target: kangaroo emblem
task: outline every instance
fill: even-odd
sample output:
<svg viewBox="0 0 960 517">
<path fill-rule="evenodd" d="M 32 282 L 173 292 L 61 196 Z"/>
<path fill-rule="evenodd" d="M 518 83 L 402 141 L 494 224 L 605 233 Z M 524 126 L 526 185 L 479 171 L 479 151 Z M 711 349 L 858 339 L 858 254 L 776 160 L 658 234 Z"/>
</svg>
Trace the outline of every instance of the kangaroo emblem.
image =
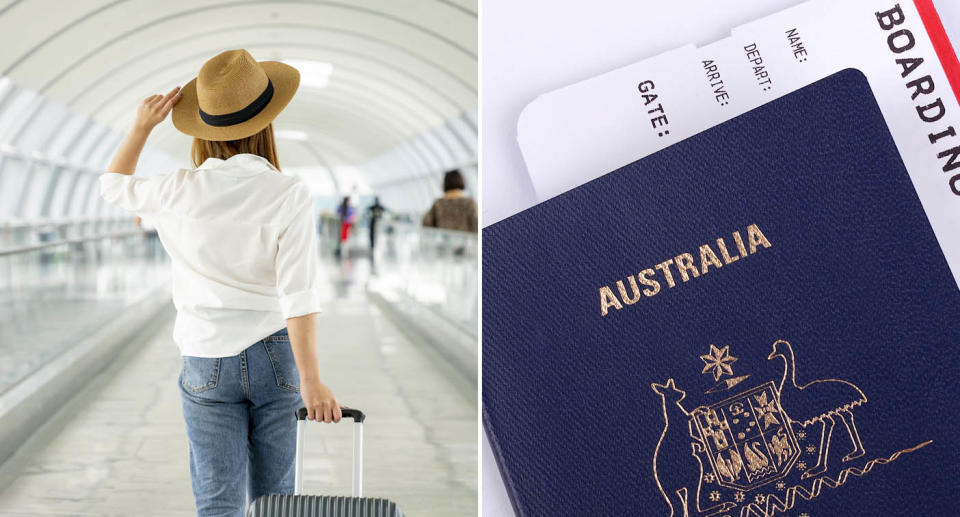
<svg viewBox="0 0 960 517">
<path fill-rule="evenodd" d="M 669 517 L 689 517 L 693 515 L 705 516 L 728 511 L 737 505 L 727 502 L 702 509 L 700 502 L 701 477 L 703 473 L 703 466 L 698 454 L 704 452 L 706 448 L 698 437 L 694 437 L 689 414 L 681 404 L 687 393 L 676 388 L 674 379 L 670 378 L 665 384 L 652 383 L 651 389 L 662 398 L 664 429 L 654 452 L 653 461 L 654 478 L 670 510 Z M 689 450 L 692 458 L 687 465 L 678 465 L 665 462 L 660 466 L 659 454 L 661 450 L 668 451 L 676 451 Z M 697 469 L 685 468 L 695 464 Z"/>
</svg>

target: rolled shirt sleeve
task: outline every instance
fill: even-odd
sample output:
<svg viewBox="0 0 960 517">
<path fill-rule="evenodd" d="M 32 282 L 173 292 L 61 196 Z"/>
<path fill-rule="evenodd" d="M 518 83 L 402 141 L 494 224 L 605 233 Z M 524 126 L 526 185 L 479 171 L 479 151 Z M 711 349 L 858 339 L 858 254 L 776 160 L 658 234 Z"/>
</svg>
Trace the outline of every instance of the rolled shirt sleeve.
<svg viewBox="0 0 960 517">
<path fill-rule="evenodd" d="M 164 199 L 169 190 L 168 186 L 171 175 L 147 178 L 124 174 L 108 172 L 103 174 L 99 177 L 101 197 L 108 203 L 138 214 L 152 214 L 160 212 L 164 204 Z"/>
<path fill-rule="evenodd" d="M 321 277 L 319 268 L 313 206 L 312 198 L 304 185 L 298 184 L 295 188 L 291 204 L 295 213 L 279 236 L 276 261 L 277 285 L 281 308 L 284 318 L 291 318 L 321 312 L 320 283 Z"/>
</svg>

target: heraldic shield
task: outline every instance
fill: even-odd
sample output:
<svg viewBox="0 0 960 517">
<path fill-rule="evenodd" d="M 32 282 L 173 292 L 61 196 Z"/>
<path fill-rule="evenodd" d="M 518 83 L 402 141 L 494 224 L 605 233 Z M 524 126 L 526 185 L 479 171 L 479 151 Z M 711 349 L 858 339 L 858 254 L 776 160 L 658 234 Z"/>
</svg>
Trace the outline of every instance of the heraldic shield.
<svg viewBox="0 0 960 517">
<path fill-rule="evenodd" d="M 783 478 L 790 472 L 801 453 L 797 440 L 789 423 L 780 406 L 777 390 L 773 382 L 766 383 L 709 406 L 702 406 L 691 411 L 692 420 L 703 444 L 701 461 L 703 465 L 709 464 L 719 485 L 746 492 Z"/>
</svg>

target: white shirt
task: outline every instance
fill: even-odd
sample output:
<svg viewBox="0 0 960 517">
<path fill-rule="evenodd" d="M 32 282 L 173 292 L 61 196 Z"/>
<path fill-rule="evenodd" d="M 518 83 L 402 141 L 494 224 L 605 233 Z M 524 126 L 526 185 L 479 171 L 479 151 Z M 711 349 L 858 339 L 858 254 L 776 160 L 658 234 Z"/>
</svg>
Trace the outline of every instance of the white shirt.
<svg viewBox="0 0 960 517">
<path fill-rule="evenodd" d="M 197 169 L 182 169 L 164 176 L 145 178 L 114 173 L 100 175 L 100 193 L 107 202 L 151 219 L 156 226 L 161 241 L 172 260 L 172 295 L 177 314 L 173 337 L 183 355 L 203 357 L 224 357 L 236 355 L 257 341 L 285 327 L 285 319 L 320 311 L 320 279 L 312 198 L 306 186 L 298 179 L 282 174 L 263 158 L 250 154 L 238 154 L 225 161 L 210 157 Z"/>
</svg>

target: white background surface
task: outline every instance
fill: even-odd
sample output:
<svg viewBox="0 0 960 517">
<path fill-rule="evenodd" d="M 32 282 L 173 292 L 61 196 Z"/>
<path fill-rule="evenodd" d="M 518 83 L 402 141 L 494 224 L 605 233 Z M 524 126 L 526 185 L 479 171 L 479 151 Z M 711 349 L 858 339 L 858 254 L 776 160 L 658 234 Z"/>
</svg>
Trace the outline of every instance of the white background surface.
<svg viewBox="0 0 960 517">
<path fill-rule="evenodd" d="M 516 121 L 523 107 L 540 94 L 689 43 L 702 45 L 728 36 L 731 28 L 801 3 L 803 0 L 772 0 L 746 3 L 733 0 L 689 0 L 685 2 L 625 2 L 621 0 L 597 0 L 587 3 L 575 0 L 510 2 L 506 0 L 486 0 L 481 7 L 481 148 L 483 225 L 489 225 L 534 204 L 534 192 L 516 141 Z M 485 435 L 482 450 L 482 516 L 487 517 L 514 516 Z M 960 41 L 960 1 L 934 0 L 948 34 L 953 42 Z"/>
</svg>

